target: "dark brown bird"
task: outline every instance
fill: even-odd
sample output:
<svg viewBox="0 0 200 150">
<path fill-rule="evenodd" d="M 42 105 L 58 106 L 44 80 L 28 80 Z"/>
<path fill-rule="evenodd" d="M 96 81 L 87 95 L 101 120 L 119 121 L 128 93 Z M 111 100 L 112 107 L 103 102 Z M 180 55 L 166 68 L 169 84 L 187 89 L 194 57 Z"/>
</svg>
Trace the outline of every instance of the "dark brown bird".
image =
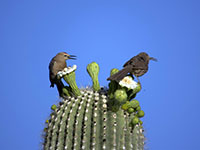
<svg viewBox="0 0 200 150">
<path fill-rule="evenodd" d="M 112 80 L 117 81 L 117 82 L 121 80 L 129 73 L 132 75 L 136 76 L 137 79 L 140 80 L 137 78 L 145 74 L 148 70 L 149 59 L 150 60 L 152 60 L 156 61 L 158 60 L 152 57 L 148 57 L 150 56 L 146 53 L 144 52 L 142 52 L 137 55 L 133 57 L 123 65 L 124 68 L 115 74 L 114 74 L 107 79 L 108 80 Z"/>
<path fill-rule="evenodd" d="M 62 89 L 64 86 L 60 79 L 57 79 L 57 73 L 67 67 L 66 60 L 71 59 L 75 59 L 76 56 L 72 55 L 70 55 L 64 52 L 62 52 L 58 53 L 55 57 L 53 57 L 49 64 L 49 79 L 51 83 L 50 87 L 54 87 L 54 84 L 56 84 L 60 97 L 62 93 Z"/>
</svg>

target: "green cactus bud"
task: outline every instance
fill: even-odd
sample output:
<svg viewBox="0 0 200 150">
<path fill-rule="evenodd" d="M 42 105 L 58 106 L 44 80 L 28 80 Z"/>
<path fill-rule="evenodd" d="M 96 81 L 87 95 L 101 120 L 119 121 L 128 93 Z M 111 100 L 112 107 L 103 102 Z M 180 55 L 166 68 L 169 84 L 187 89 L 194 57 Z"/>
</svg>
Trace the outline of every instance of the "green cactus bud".
<svg viewBox="0 0 200 150">
<path fill-rule="evenodd" d="M 138 101 L 134 99 L 135 100 L 130 101 L 130 107 L 135 108 L 137 108 L 139 105 L 139 101 Z"/>
<path fill-rule="evenodd" d="M 130 109 L 130 102 L 129 101 L 125 101 L 127 102 L 121 106 L 123 107 L 120 107 L 124 110 L 128 110 L 129 107 Z"/>
<path fill-rule="evenodd" d="M 44 128 L 44 132 L 47 132 L 48 129 L 46 128 Z"/>
<path fill-rule="evenodd" d="M 141 109 L 141 107 L 139 105 L 136 109 L 136 111 L 142 110 Z"/>
<path fill-rule="evenodd" d="M 141 92 L 141 84 L 139 83 L 138 82 L 136 88 L 133 89 L 133 95 L 139 92 L 140 90 Z"/>
<path fill-rule="evenodd" d="M 139 120 L 140 125 L 144 124 L 143 123 L 143 121 Z"/>
<path fill-rule="evenodd" d="M 110 72 L 110 76 L 118 72 L 119 72 L 119 70 L 115 68 L 113 68 Z"/>
<path fill-rule="evenodd" d="M 64 75 L 63 79 L 64 77 L 64 79 L 69 85 L 74 95 L 77 96 L 81 95 L 80 91 L 76 83 L 75 76 L 75 71 L 73 71 L 68 74 Z M 65 95 L 66 93 L 68 97 L 69 92 L 66 92 L 67 89 L 64 89 Z"/>
<path fill-rule="evenodd" d="M 55 111 L 57 107 L 54 103 L 51 107 L 52 110 Z"/>
<path fill-rule="evenodd" d="M 114 94 L 114 98 L 120 103 L 122 104 L 126 102 L 127 99 L 127 95 L 125 90 L 123 89 L 119 89 L 117 90 L 116 90 Z"/>
<path fill-rule="evenodd" d="M 128 110 L 128 113 L 133 113 L 134 111 L 134 109 L 132 108 L 128 108 L 127 112 Z"/>
<path fill-rule="evenodd" d="M 132 125 L 135 125 L 139 123 L 139 118 L 137 117 L 133 117 L 132 122 L 131 121 Z"/>
<path fill-rule="evenodd" d="M 98 79 L 99 69 L 99 65 L 95 62 L 93 62 L 87 65 L 87 71 L 91 78 L 92 78 L 93 84 L 93 90 L 96 91 L 100 90 L 100 87 Z"/>
<path fill-rule="evenodd" d="M 143 110 L 139 110 L 137 113 L 137 115 L 139 118 L 144 117 L 145 114 Z"/>
<path fill-rule="evenodd" d="M 49 120 L 46 120 L 45 123 L 48 124 L 49 122 Z"/>
</svg>

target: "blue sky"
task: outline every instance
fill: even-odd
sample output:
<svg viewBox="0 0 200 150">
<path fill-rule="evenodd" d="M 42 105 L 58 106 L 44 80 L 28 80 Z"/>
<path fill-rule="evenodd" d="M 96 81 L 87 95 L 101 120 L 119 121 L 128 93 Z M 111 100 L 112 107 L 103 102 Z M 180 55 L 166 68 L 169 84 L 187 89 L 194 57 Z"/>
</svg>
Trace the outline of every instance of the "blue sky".
<svg viewBox="0 0 200 150">
<path fill-rule="evenodd" d="M 1 93 L 0 100 L 1 107 L 0 112 L 1 116 L 0 123 L 0 144 L 2 150 L 32 150 L 39 149 L 41 140 L 41 134 L 44 127 L 44 122 L 49 115 L 51 105 L 59 102 L 58 94 L 55 88 L 49 88 L 50 83 L 48 77 L 48 66 L 49 62 L 54 55 L 61 51 L 65 51 L 71 54 L 77 55 L 77 61 L 69 60 L 68 65 L 77 64 L 76 76 L 78 87 L 91 85 L 91 81 L 86 71 L 86 67 L 89 62 L 96 61 L 100 66 L 99 81 L 102 86 L 107 86 L 108 82 L 105 80 L 109 75 L 110 69 L 115 67 L 121 69 L 123 64 L 132 57 L 143 51 L 147 52 L 151 56 L 155 57 L 160 61 L 156 62 L 150 62 L 148 73 L 140 78 L 143 88 L 136 98 L 140 101 L 142 107 L 146 114 L 143 119 L 144 123 L 146 138 L 146 148 L 152 150 L 183 150 L 194 149 L 199 149 L 200 119 L 199 80 L 200 72 L 199 68 L 200 46 L 200 2 L 196 0 L 170 0 L 166 1 L 144 0 L 103 0 L 99 1 L 89 0 L 61 0 L 57 1 L 53 0 L 37 0 L 31 1 L 25 0 L 13 1 L 0 0 L 0 53 L 1 59 L 0 70 L 1 68 L 0 89 Z"/>
</svg>

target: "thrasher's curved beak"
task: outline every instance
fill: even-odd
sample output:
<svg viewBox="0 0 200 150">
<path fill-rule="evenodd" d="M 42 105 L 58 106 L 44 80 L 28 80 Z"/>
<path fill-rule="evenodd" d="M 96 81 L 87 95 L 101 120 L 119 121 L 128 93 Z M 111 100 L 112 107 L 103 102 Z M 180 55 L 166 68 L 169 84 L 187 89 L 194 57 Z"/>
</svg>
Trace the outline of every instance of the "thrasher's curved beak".
<svg viewBox="0 0 200 150">
<path fill-rule="evenodd" d="M 77 59 L 75 57 L 77 56 L 73 55 L 69 55 L 68 58 L 69 59 L 75 59 L 73 60 Z"/>
<path fill-rule="evenodd" d="M 153 57 L 149 57 L 149 60 L 152 60 L 157 62 L 158 60 L 157 59 Z"/>
</svg>

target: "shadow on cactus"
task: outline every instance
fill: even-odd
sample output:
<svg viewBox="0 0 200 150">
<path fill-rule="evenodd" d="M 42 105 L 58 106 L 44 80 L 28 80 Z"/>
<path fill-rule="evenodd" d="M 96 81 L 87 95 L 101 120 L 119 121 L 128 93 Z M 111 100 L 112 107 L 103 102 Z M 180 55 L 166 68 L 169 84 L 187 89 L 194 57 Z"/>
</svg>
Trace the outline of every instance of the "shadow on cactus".
<svg viewBox="0 0 200 150">
<path fill-rule="evenodd" d="M 144 111 L 142 111 L 140 106 L 139 101 L 135 100 L 136 95 L 141 89 L 141 85 L 133 80 L 133 77 L 129 76 L 124 77 L 120 82 L 112 81 L 109 84 L 108 88 L 101 88 L 98 80 L 99 66 L 95 61 L 87 65 L 87 71 L 92 80 L 93 86 L 90 88 L 79 89 L 76 83 L 75 74 L 76 66 L 64 70 L 58 73 L 58 78 L 63 78 L 68 85 L 64 87 L 60 103 L 51 107 L 52 111 L 50 119 L 46 120 L 45 137 L 43 147 L 44 150 L 78 150 L 82 149 L 89 150 L 110 150 L 114 149 L 119 150 L 123 149 L 130 150 L 140 150 L 144 149 L 144 140 L 145 140 L 143 132 L 142 121 L 139 119 L 144 116 Z M 117 73 L 119 69 L 112 69 L 110 75 Z"/>
</svg>

